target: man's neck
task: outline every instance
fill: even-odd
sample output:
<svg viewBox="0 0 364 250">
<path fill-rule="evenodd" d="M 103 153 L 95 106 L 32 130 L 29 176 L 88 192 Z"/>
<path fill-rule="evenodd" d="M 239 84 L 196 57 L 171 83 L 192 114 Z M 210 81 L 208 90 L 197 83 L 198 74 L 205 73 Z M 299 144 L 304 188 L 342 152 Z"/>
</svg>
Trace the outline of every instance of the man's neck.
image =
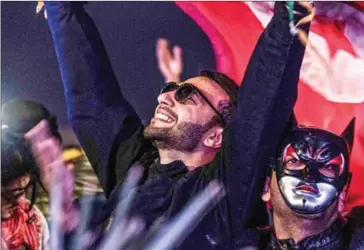
<svg viewBox="0 0 364 250">
<path fill-rule="evenodd" d="M 173 150 L 165 150 L 159 149 L 160 163 L 163 164 L 168 164 L 174 161 L 178 160 L 182 161 L 189 171 L 191 171 L 201 166 L 210 162 L 214 159 L 216 152 L 212 152 L 200 151 L 198 150 L 191 153 L 192 152 L 184 152 Z"/>
<path fill-rule="evenodd" d="M 293 239 L 296 244 L 308 237 L 318 234 L 328 229 L 337 218 L 337 216 L 333 216 L 330 218 L 325 218 L 325 216 L 320 217 L 313 219 L 307 219 L 295 216 L 292 216 L 284 218 L 280 217 L 273 213 L 274 232 L 276 237 L 278 240 L 289 239 Z"/>
</svg>

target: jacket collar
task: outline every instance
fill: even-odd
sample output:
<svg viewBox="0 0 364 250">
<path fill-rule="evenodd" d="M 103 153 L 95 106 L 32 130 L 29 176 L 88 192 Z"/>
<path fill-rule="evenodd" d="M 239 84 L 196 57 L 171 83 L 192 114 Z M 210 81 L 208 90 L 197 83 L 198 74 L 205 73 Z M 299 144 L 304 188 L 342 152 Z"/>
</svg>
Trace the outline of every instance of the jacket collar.
<svg viewBox="0 0 364 250">
<path fill-rule="evenodd" d="M 342 231 L 343 226 L 343 222 L 341 218 L 333 223 L 329 228 L 322 232 L 318 234 L 310 236 L 302 240 L 296 244 L 292 238 L 278 240 L 273 233 L 272 235 L 270 245 L 272 249 L 305 249 L 309 250 L 314 249 L 324 249 L 329 246 L 333 247 L 342 245 L 344 241 Z M 337 248 L 332 248 L 335 249 Z"/>
<path fill-rule="evenodd" d="M 153 178 L 162 175 L 167 177 L 173 180 L 177 180 L 189 171 L 182 161 L 179 160 L 172 162 L 168 164 L 161 164 L 159 158 L 157 158 L 154 163 L 150 166 L 149 171 L 149 178 Z"/>
</svg>

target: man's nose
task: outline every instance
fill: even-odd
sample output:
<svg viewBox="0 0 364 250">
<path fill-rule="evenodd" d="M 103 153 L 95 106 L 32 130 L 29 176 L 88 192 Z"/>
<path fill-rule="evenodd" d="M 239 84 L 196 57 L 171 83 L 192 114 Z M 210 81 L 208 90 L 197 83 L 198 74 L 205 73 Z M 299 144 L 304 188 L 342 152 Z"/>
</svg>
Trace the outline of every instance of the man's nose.
<svg viewBox="0 0 364 250">
<path fill-rule="evenodd" d="M 165 104 L 167 106 L 173 107 L 175 104 L 175 100 L 174 95 L 175 97 L 175 91 L 168 91 L 170 92 L 163 93 L 158 96 L 158 100 L 157 98 L 159 104 Z"/>
<path fill-rule="evenodd" d="M 312 173 L 311 168 L 314 166 L 310 166 L 310 163 L 306 163 L 308 164 L 305 164 L 305 166 L 303 170 L 303 177 L 306 182 L 310 183 L 314 183 L 316 181 L 312 179 Z"/>
</svg>

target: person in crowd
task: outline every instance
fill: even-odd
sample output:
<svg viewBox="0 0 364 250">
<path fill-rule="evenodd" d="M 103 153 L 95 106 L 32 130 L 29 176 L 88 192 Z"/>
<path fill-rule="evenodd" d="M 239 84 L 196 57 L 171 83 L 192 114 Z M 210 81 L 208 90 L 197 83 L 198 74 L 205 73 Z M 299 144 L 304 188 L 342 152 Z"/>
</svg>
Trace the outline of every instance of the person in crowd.
<svg viewBox="0 0 364 250">
<path fill-rule="evenodd" d="M 264 169 L 280 141 L 296 100 L 298 79 L 305 48 L 296 37 L 290 34 L 288 11 L 284 2 L 276 2 L 275 15 L 261 36 L 253 53 L 240 89 L 232 80 L 222 73 L 204 70 L 197 76 L 182 82 L 171 82 L 164 85 L 158 97 L 158 105 L 150 124 L 144 127 L 136 113 L 121 92 L 97 29 L 90 16 L 85 12 L 83 3 L 63 2 L 44 2 L 65 89 L 69 120 L 97 175 L 108 199 L 103 219 L 93 223 L 93 227 L 111 215 L 115 209 L 120 188 L 129 169 L 136 162 L 144 167 L 144 174 L 135 193 L 130 211 L 144 220 L 147 228 L 155 227 L 176 215 L 186 203 L 212 180 L 216 179 L 224 184 L 228 194 L 208 213 L 197 227 L 181 245 L 181 249 L 234 249 L 258 244 L 259 232 L 250 229 L 264 222 L 264 205 L 258 200 L 264 180 Z M 296 22 L 308 12 L 296 4 L 294 15 Z M 45 156 L 37 148 L 44 138 L 38 138 L 33 144 L 35 154 L 39 160 Z M 68 227 L 67 232 L 71 232 L 76 228 Z M 307 32 L 309 24 L 303 27 Z M 99 212 L 98 220 L 103 217 Z"/>
<path fill-rule="evenodd" d="M 48 120 L 52 134 L 63 145 L 63 158 L 67 165 L 69 170 L 73 171 L 75 175 L 75 187 L 74 200 L 85 195 L 92 195 L 103 200 L 103 195 L 101 187 L 97 178 L 88 160 L 78 142 L 70 130 L 65 127 L 59 128 L 56 116 L 49 111 L 44 105 L 36 101 L 18 99 L 14 99 L 4 104 L 2 108 L 2 122 L 8 126 L 7 131 L 19 137 L 23 137 L 26 133 L 43 119 Z M 39 182 L 36 191 L 36 197 L 35 204 L 48 219 L 49 213 L 49 195 Z"/>
<path fill-rule="evenodd" d="M 27 143 L 24 139 L 18 137 L 7 132 L 8 128 L 3 122 L 1 141 L 1 249 L 6 250 L 23 250 L 21 249 L 34 250 L 47 249 L 49 237 L 48 225 L 44 216 L 34 203 L 36 196 L 35 190 L 37 181 L 39 180 L 39 172 Z M 26 193 L 29 188 L 32 194 L 30 199 L 26 198 Z"/>
<path fill-rule="evenodd" d="M 342 214 L 351 178 L 349 167 L 354 135 L 354 118 L 340 136 L 326 130 L 310 127 L 298 126 L 293 117 L 292 127 L 290 127 L 278 150 L 272 166 L 271 173 L 267 176 L 262 199 L 271 205 L 273 216 L 273 225 L 271 229 L 262 231 L 270 240 L 266 243 L 267 249 L 328 249 L 333 250 L 338 249 L 364 249 L 364 239 L 354 234 L 364 234 L 364 217 L 363 208 L 356 208 L 356 216 L 349 216 L 345 218 Z"/>
</svg>

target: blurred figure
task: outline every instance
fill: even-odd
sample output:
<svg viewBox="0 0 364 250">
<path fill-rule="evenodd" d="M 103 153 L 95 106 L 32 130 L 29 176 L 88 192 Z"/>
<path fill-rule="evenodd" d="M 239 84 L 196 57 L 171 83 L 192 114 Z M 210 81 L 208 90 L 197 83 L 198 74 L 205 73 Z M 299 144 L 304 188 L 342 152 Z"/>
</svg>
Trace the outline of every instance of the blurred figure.
<svg viewBox="0 0 364 250">
<path fill-rule="evenodd" d="M 85 153 L 79 143 L 72 129 L 68 126 L 64 126 L 59 129 L 62 137 L 63 156 L 67 169 L 73 172 L 75 181 L 74 186 L 75 184 L 73 198 L 76 199 L 83 199 L 87 197 L 90 200 L 92 200 L 94 206 L 99 206 L 105 201 L 105 197 L 99 181 Z"/>
<path fill-rule="evenodd" d="M 61 142 L 64 149 L 64 159 L 69 169 L 75 173 L 76 183 L 74 198 L 78 198 L 84 194 L 91 195 L 98 193 L 99 194 L 98 198 L 102 200 L 103 194 L 99 182 L 88 160 L 80 146 L 71 128 L 63 127 L 59 129 L 56 117 L 43 105 L 35 101 L 23 100 L 19 100 L 15 99 L 3 104 L 2 117 L 3 124 L 8 127 L 7 130 L 14 135 L 21 137 L 37 124 L 43 119 L 48 121 L 52 135 Z M 47 192 L 42 188 L 36 188 L 36 195 L 37 199 L 35 203 L 47 218 L 49 214 L 49 197 Z M 41 186 L 41 184 L 36 184 Z"/>
<path fill-rule="evenodd" d="M 103 196 L 103 192 L 99 182 L 91 166 L 89 161 L 77 139 L 71 127 L 67 126 L 62 126 L 59 130 L 62 138 L 63 158 L 69 170 L 72 170 L 75 176 L 75 186 L 74 197 L 77 198 L 81 196 L 87 195 L 91 195 L 100 194 Z"/>
<path fill-rule="evenodd" d="M 1 146 L 1 237 L 2 240 L 1 249 L 5 250 L 9 249 L 14 250 L 24 249 L 35 250 L 46 248 L 49 237 L 49 230 L 44 216 L 38 208 L 34 204 L 36 196 L 35 191 L 37 182 L 39 178 L 37 167 L 32 157 L 31 152 L 25 141 L 17 137 L 11 135 L 6 132 L 7 128 L 6 126 L 2 129 Z M 31 191 L 31 200 L 27 199 L 25 194 L 29 188 Z"/>
<path fill-rule="evenodd" d="M 75 176 L 75 190 L 74 194 L 75 198 L 85 195 L 92 195 L 98 192 L 102 193 L 102 189 L 100 188 L 99 183 L 90 165 L 90 164 L 81 147 L 77 145 L 69 145 L 63 147 L 63 157 L 65 161 L 68 170 L 74 172 Z"/>
</svg>

